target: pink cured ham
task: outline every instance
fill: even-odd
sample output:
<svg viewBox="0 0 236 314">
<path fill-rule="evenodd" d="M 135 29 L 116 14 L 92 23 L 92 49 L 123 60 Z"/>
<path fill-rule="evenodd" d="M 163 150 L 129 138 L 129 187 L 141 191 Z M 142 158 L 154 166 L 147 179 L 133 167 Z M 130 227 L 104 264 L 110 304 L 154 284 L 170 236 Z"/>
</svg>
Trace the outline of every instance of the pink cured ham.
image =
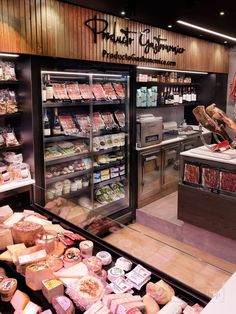
<svg viewBox="0 0 236 314">
<path fill-rule="evenodd" d="M 82 96 L 81 96 L 79 88 L 78 83 L 71 83 L 66 85 L 66 89 L 69 97 L 71 100 L 81 100 L 82 98 Z"/>
<path fill-rule="evenodd" d="M 118 99 L 117 98 L 116 92 L 115 91 L 111 83 L 105 83 L 104 85 L 103 83 L 103 88 L 107 98 L 114 100 Z"/>
<path fill-rule="evenodd" d="M 53 88 L 53 94 L 55 99 L 58 100 L 66 100 L 70 98 L 68 97 L 66 89 L 65 84 L 62 84 L 54 83 L 52 84 Z"/>
<path fill-rule="evenodd" d="M 236 173 L 224 172 L 223 170 L 220 174 L 220 186 L 221 190 L 231 192 L 236 193 Z"/>
<path fill-rule="evenodd" d="M 65 134 L 65 135 L 69 135 L 78 134 L 79 132 L 79 131 L 76 126 L 71 116 L 69 115 L 60 115 L 59 118 L 59 120 Z"/>
<path fill-rule="evenodd" d="M 87 134 L 90 133 L 91 124 L 89 116 L 85 114 L 80 114 L 76 115 L 76 120 L 79 125 L 82 132 Z"/>
<path fill-rule="evenodd" d="M 121 128 L 125 127 L 125 116 L 124 112 L 120 111 L 115 111 L 114 114 L 118 123 Z"/>
<path fill-rule="evenodd" d="M 202 171 L 202 183 L 204 187 L 209 188 L 217 189 L 219 186 L 219 182 L 218 171 L 216 169 L 210 168 L 203 168 Z"/>
<path fill-rule="evenodd" d="M 113 83 L 113 86 L 117 95 L 118 95 L 118 98 L 123 99 L 125 98 L 125 93 L 123 85 L 120 83 Z"/>
<path fill-rule="evenodd" d="M 81 95 L 83 99 L 88 100 L 94 99 L 94 97 L 91 89 L 89 85 L 87 84 L 79 84 L 79 88 Z"/>
<path fill-rule="evenodd" d="M 96 132 L 100 130 L 105 128 L 105 125 L 100 113 L 98 112 L 94 112 L 93 115 L 93 131 Z"/>
<path fill-rule="evenodd" d="M 200 171 L 199 166 L 194 165 L 186 163 L 185 165 L 184 172 L 184 181 L 190 183 L 199 184 L 200 175 Z"/>
<path fill-rule="evenodd" d="M 118 128 L 118 126 L 115 122 L 113 116 L 111 112 L 103 112 L 101 115 L 106 127 L 106 129 L 109 129 Z"/>
<path fill-rule="evenodd" d="M 97 100 L 101 100 L 106 99 L 106 97 L 105 93 L 101 84 L 92 84 L 92 90 L 94 95 L 96 99 Z"/>
</svg>

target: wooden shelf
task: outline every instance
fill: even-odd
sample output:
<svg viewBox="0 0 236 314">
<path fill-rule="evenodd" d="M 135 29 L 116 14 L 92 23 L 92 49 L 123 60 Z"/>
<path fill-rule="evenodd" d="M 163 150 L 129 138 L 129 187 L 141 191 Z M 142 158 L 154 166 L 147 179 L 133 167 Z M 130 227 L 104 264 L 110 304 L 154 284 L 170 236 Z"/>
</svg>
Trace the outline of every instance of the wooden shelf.
<svg viewBox="0 0 236 314">
<path fill-rule="evenodd" d="M 73 172 L 63 175 L 55 176 L 51 178 L 46 179 L 46 185 L 52 184 L 62 180 L 78 177 L 88 174 L 90 174 L 92 172 L 91 167 L 90 169 L 78 171 Z"/>
<path fill-rule="evenodd" d="M 106 101 L 107 100 L 101 101 L 88 100 L 84 101 L 64 101 L 46 102 L 41 105 L 45 108 L 65 107 L 72 107 L 87 106 L 94 105 L 92 106 L 101 105 L 124 105 L 125 103 L 125 102 L 120 100 L 116 100 L 110 101 L 112 100 Z"/>
</svg>

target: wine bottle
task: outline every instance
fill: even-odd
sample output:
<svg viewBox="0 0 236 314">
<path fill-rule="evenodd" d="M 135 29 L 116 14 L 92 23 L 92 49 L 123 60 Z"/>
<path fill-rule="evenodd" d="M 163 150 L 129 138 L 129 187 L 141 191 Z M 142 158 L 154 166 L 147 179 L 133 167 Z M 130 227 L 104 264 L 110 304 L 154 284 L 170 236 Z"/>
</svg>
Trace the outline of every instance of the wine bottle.
<svg viewBox="0 0 236 314">
<path fill-rule="evenodd" d="M 196 102 L 197 100 L 197 96 L 195 88 L 192 88 L 192 95 L 191 93 L 192 102 Z"/>
<path fill-rule="evenodd" d="M 58 116 L 58 108 L 55 108 L 54 111 L 54 118 L 53 122 L 52 131 L 53 135 L 60 135 L 61 133 L 61 128 Z"/>
<path fill-rule="evenodd" d="M 50 136 L 51 134 L 51 129 L 49 119 L 47 114 L 47 110 L 45 108 L 43 122 L 44 132 L 44 136 Z"/>
<path fill-rule="evenodd" d="M 187 100 L 186 98 L 187 102 L 191 102 L 191 89 L 189 86 L 188 91 L 186 96 Z"/>
<path fill-rule="evenodd" d="M 160 99 L 160 105 L 164 105 L 165 103 L 165 92 L 161 92 Z"/>
<path fill-rule="evenodd" d="M 179 104 L 179 92 L 177 86 L 174 90 L 174 104 L 177 104 L 175 105 Z"/>
<path fill-rule="evenodd" d="M 53 98 L 53 88 L 52 84 L 50 80 L 50 75 L 48 75 L 46 85 L 46 100 L 52 100 Z"/>
<path fill-rule="evenodd" d="M 43 79 L 42 90 L 42 102 L 46 102 L 47 98 L 46 91 L 46 87 L 45 82 Z"/>
<path fill-rule="evenodd" d="M 180 88 L 179 95 L 179 104 L 182 104 L 183 102 L 183 94 L 181 89 Z"/>
<path fill-rule="evenodd" d="M 174 104 L 174 95 L 173 90 L 174 89 L 170 88 L 170 94 L 169 98 L 170 100 L 170 104 Z"/>
</svg>

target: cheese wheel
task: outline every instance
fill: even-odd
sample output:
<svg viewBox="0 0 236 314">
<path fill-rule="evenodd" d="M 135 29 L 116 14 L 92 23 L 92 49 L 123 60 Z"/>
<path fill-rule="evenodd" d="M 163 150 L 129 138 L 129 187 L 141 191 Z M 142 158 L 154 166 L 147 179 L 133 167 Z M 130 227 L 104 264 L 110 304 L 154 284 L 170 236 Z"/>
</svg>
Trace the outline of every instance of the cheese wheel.
<svg viewBox="0 0 236 314">
<path fill-rule="evenodd" d="M 30 246 L 34 245 L 38 235 L 43 234 L 44 230 L 42 225 L 29 221 L 21 221 L 13 225 L 12 229 L 12 233 L 13 237 L 15 243 L 23 243 L 28 246 Z"/>
</svg>

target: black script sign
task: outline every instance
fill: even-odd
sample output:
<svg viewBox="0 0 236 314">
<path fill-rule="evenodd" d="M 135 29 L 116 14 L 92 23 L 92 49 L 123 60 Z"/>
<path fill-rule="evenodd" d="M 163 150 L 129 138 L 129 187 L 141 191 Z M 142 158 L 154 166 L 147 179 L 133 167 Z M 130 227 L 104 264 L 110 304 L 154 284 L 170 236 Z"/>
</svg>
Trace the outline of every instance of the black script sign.
<svg viewBox="0 0 236 314">
<path fill-rule="evenodd" d="M 125 29 L 120 28 L 120 33 L 123 35 L 117 35 L 117 26 L 116 22 L 114 22 L 112 32 L 108 32 L 107 30 L 108 26 L 108 22 L 106 20 L 98 18 L 96 15 L 91 19 L 85 21 L 85 25 L 93 32 L 94 38 L 94 43 L 97 43 L 97 38 L 99 34 L 102 34 L 102 38 L 108 40 L 112 41 L 114 43 L 119 43 L 123 45 L 128 46 L 135 40 L 128 35 L 132 33 L 136 33 L 137 32 L 130 31 L 127 26 Z"/>
</svg>

